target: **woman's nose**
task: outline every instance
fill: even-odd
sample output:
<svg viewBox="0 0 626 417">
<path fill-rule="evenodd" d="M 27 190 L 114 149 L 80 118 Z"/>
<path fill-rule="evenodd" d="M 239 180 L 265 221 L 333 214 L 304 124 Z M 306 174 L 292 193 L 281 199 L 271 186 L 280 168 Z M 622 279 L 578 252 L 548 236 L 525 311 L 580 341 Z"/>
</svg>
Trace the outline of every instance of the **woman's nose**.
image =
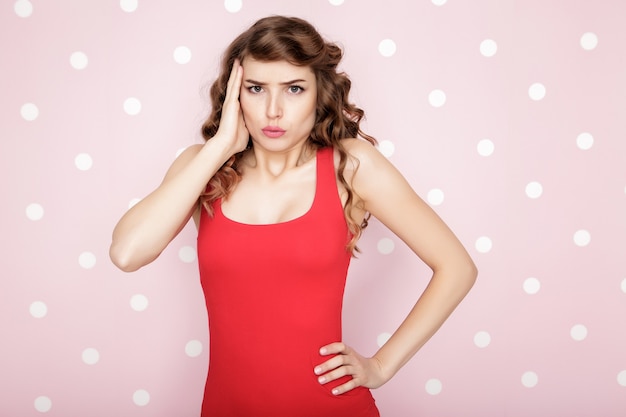
<svg viewBox="0 0 626 417">
<path fill-rule="evenodd" d="M 275 119 L 273 118 L 278 118 L 282 116 L 282 102 L 279 96 L 273 95 L 269 97 L 267 105 L 267 110 L 266 110 L 268 118 Z"/>
</svg>

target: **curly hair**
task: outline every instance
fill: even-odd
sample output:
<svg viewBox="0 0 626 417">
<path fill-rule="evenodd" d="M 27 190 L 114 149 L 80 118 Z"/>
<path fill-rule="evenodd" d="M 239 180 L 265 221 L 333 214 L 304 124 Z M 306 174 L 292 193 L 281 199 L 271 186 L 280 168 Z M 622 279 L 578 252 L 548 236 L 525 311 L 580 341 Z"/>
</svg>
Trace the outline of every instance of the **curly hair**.
<svg viewBox="0 0 626 417">
<path fill-rule="evenodd" d="M 242 62 L 247 57 L 266 62 L 286 61 L 293 65 L 310 67 L 315 75 L 317 84 L 316 119 L 308 140 L 315 149 L 330 147 L 336 148 L 340 156 L 338 171 L 338 178 L 347 191 L 347 197 L 344 207 L 344 213 L 349 230 L 352 236 L 346 247 L 353 254 L 359 250 L 356 244 L 363 230 L 367 225 L 369 214 L 364 220 L 357 222 L 351 217 L 351 211 L 355 204 L 355 193 L 345 177 L 344 172 L 348 159 L 348 153 L 342 144 L 342 139 L 361 137 L 376 146 L 376 139 L 360 130 L 360 123 L 364 116 L 364 111 L 348 101 L 351 82 L 345 73 L 337 71 L 337 67 L 342 58 L 343 52 L 336 44 L 326 42 L 311 24 L 299 18 L 280 16 L 271 16 L 259 20 L 234 40 L 225 51 L 222 59 L 220 73 L 210 89 L 211 113 L 202 126 L 202 135 L 207 142 L 216 134 L 219 127 L 228 79 L 235 60 Z M 250 140 L 247 149 L 232 156 L 218 171 L 209 182 L 206 192 L 200 197 L 203 205 L 212 215 L 212 203 L 217 199 L 227 197 L 232 191 L 241 178 L 241 172 L 238 168 L 238 163 L 252 145 Z"/>
</svg>

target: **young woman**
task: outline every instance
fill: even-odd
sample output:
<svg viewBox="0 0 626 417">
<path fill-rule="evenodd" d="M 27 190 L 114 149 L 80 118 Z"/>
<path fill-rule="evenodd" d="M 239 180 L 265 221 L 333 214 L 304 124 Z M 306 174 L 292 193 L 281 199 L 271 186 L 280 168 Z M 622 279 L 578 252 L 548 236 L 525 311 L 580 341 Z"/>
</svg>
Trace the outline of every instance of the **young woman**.
<svg viewBox="0 0 626 417">
<path fill-rule="evenodd" d="M 210 334 L 210 362 L 201 416 L 307 417 L 330 416 L 368 417 L 380 415 L 369 390 L 385 384 L 433 335 L 472 287 L 478 271 L 465 249 L 441 219 L 416 194 L 404 178 L 374 146 L 376 140 L 359 130 L 363 111 L 349 102 L 350 80 L 336 69 L 343 53 L 336 45 L 326 42 L 310 24 L 300 19 L 275 16 L 261 19 L 231 43 L 224 56 L 220 76 L 211 88 L 212 111 L 202 130 L 207 143 L 189 147 L 171 166 L 160 186 L 124 215 L 114 230 L 110 256 L 120 269 L 131 272 L 153 261 L 193 216 L 198 229 L 198 254 L 200 274 L 208 311 Z M 396 234 L 433 270 L 431 281 L 401 326 L 373 357 L 363 357 L 341 340 L 341 306 L 348 265 L 370 213 Z"/>
</svg>

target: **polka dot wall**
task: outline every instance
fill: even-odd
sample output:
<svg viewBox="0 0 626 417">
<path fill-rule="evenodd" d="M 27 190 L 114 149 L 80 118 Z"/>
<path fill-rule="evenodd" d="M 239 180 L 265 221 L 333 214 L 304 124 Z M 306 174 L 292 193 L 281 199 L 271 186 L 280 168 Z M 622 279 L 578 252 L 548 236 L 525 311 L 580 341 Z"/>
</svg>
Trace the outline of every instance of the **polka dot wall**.
<svg viewBox="0 0 626 417">
<path fill-rule="evenodd" d="M 345 47 L 343 68 L 353 78 L 353 99 L 367 111 L 366 131 L 380 139 L 380 149 L 449 224 L 472 253 L 481 272 L 475 288 L 440 331 L 392 381 L 374 392 L 382 416 L 626 416 L 626 77 L 626 3 L 619 0 L 588 1 L 394 0 L 384 2 L 347 0 L 276 1 L 3 0 L 0 12 L 0 111 L 2 206 L 2 257 L 0 287 L 0 416 L 198 416 L 209 352 L 207 322 L 196 266 L 194 227 L 188 225 L 156 262 L 131 275 L 118 271 L 107 258 L 112 227 L 124 211 L 157 186 L 168 165 L 184 147 L 200 142 L 199 127 L 208 108 L 204 89 L 214 78 L 220 54 L 229 41 L 255 20 L 269 14 L 295 15 L 311 20 L 325 36 Z M 363 253 L 352 265 L 345 297 L 344 340 L 368 356 L 385 343 L 427 283 L 430 271 L 393 235 L 374 220 L 360 243 Z"/>
</svg>

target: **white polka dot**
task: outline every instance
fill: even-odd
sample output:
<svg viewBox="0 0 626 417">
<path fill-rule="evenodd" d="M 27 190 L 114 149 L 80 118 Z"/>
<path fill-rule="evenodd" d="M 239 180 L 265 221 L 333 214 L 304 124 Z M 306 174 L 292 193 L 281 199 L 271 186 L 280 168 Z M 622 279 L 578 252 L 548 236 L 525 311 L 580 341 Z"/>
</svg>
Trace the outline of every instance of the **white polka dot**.
<svg viewBox="0 0 626 417">
<path fill-rule="evenodd" d="M 626 278 L 624 278 L 621 282 L 621 287 L 620 285 L 622 292 L 626 293 Z"/>
<path fill-rule="evenodd" d="M 142 200 L 141 198 L 134 198 L 130 200 L 128 206 L 129 210 L 131 208 Z"/>
<path fill-rule="evenodd" d="M 38 301 L 34 301 L 36 302 L 31 303 L 29 310 L 30 313 L 32 317 L 37 318 L 42 318 L 46 316 L 47 314 L 47 306 L 44 302 Z"/>
<path fill-rule="evenodd" d="M 535 294 L 539 291 L 541 287 L 541 283 L 540 282 L 537 278 L 531 277 L 525 280 L 523 284 L 523 288 L 526 293 L 530 295 L 534 295 Z"/>
<path fill-rule="evenodd" d="M 382 333 L 377 336 L 377 344 L 380 348 L 381 347 L 391 338 L 391 334 L 389 333 Z"/>
<path fill-rule="evenodd" d="M 23 119 L 27 121 L 33 121 L 38 118 L 39 114 L 39 110 L 37 106 L 35 104 L 31 103 L 25 103 L 21 108 L 20 112 Z"/>
<path fill-rule="evenodd" d="M 590 232 L 586 230 L 578 230 L 574 235 L 574 242 L 577 246 L 582 247 L 586 246 L 590 243 L 591 237 Z"/>
<path fill-rule="evenodd" d="M 224 0 L 224 6 L 228 12 L 235 13 L 241 10 L 242 6 L 242 0 Z"/>
<path fill-rule="evenodd" d="M 591 148 L 593 146 L 594 140 L 593 136 L 590 133 L 584 132 L 577 136 L 577 138 L 576 142 L 579 149 L 583 150 L 587 150 Z"/>
<path fill-rule="evenodd" d="M 85 269 L 91 269 L 95 266 L 96 262 L 96 256 L 91 252 L 84 252 L 79 255 L 79 259 L 78 261 L 80 266 Z"/>
<path fill-rule="evenodd" d="M 478 252 L 483 253 L 487 253 L 491 251 L 492 247 L 493 246 L 492 241 L 489 237 L 484 236 L 478 238 L 475 243 L 475 247 Z"/>
<path fill-rule="evenodd" d="M 135 391 L 133 395 L 133 401 L 136 405 L 140 406 L 144 406 L 148 404 L 150 401 L 150 396 L 148 392 L 145 390 L 142 389 Z"/>
<path fill-rule="evenodd" d="M 436 379 L 431 379 L 426 382 L 425 388 L 427 393 L 431 395 L 437 395 L 441 393 L 442 389 L 442 384 L 440 380 Z"/>
<path fill-rule="evenodd" d="M 433 206 L 437 206 L 442 204 L 444 200 L 444 193 L 442 190 L 438 189 L 433 189 L 428 192 L 427 197 L 428 202 Z"/>
<path fill-rule="evenodd" d="M 192 56 L 191 52 L 189 48 L 184 46 L 179 46 L 174 50 L 174 54 L 173 54 L 175 62 L 179 63 L 180 64 L 186 64 L 190 62 Z"/>
<path fill-rule="evenodd" d="M 14 3 L 14 10 L 17 16 L 24 18 L 26 18 L 32 15 L 33 9 L 32 3 L 28 0 L 19 0 Z"/>
<path fill-rule="evenodd" d="M 431 0 L 434 5 L 438 6 L 442 6 L 446 4 L 447 0 Z"/>
<path fill-rule="evenodd" d="M 140 113 L 141 111 L 142 106 L 140 100 L 134 97 L 130 97 L 125 100 L 124 103 L 123 108 L 124 106 L 124 111 L 129 115 L 136 115 Z"/>
<path fill-rule="evenodd" d="M 42 206 L 41 205 L 36 203 L 31 203 L 33 204 L 29 204 L 26 208 L 26 215 L 29 220 L 36 221 L 41 220 L 44 214 L 44 210 Z"/>
<path fill-rule="evenodd" d="M 82 171 L 86 171 L 92 168 L 93 164 L 93 161 L 90 155 L 86 153 L 81 153 L 76 156 L 74 161 L 75 163 L 76 168 L 77 168 Z"/>
<path fill-rule="evenodd" d="M 488 156 L 492 155 L 495 149 L 495 145 L 494 144 L 491 140 L 487 139 L 484 139 L 480 140 L 477 146 L 477 150 L 479 154 L 479 155 L 487 157 Z"/>
<path fill-rule="evenodd" d="M 202 353 L 203 347 L 202 343 L 200 341 L 196 340 L 191 340 L 186 344 L 185 348 L 185 352 L 187 356 L 192 357 L 197 357 Z"/>
<path fill-rule="evenodd" d="M 52 406 L 52 402 L 50 398 L 46 396 L 40 396 L 35 399 L 34 404 L 34 408 L 39 412 L 44 413 L 49 412 Z"/>
<path fill-rule="evenodd" d="M 436 108 L 442 107 L 445 104 L 446 100 L 446 94 L 442 90 L 436 89 L 432 91 L 431 91 L 428 98 L 430 105 Z"/>
<path fill-rule="evenodd" d="M 93 365 L 99 362 L 100 356 L 99 351 L 94 348 L 86 348 L 82 353 L 82 359 L 85 364 L 92 365 Z"/>
<path fill-rule="evenodd" d="M 396 44 L 393 40 L 389 39 L 383 39 L 379 44 L 378 49 L 380 54 L 385 57 L 389 57 L 393 56 L 396 52 L 397 48 Z"/>
<path fill-rule="evenodd" d="M 329 0 L 329 3 L 334 6 L 338 6 L 343 4 L 344 2 L 344 0 Z"/>
<path fill-rule="evenodd" d="M 378 241 L 377 246 L 377 250 L 378 248 L 379 253 L 386 255 L 392 253 L 395 247 L 394 241 L 389 238 L 382 238 Z"/>
<path fill-rule="evenodd" d="M 580 39 L 580 44 L 583 49 L 588 50 L 592 50 L 596 48 L 598 43 L 598 38 L 596 34 L 589 32 L 587 32 L 582 35 Z"/>
<path fill-rule="evenodd" d="M 618 375 L 617 378 L 618 384 L 622 386 L 626 387 L 626 370 L 622 370 Z"/>
<path fill-rule="evenodd" d="M 529 371 L 523 374 L 521 379 L 523 387 L 532 388 L 536 386 L 538 382 L 538 376 L 535 372 Z"/>
<path fill-rule="evenodd" d="M 578 325 L 575 325 L 571 328 L 570 333 L 571 337 L 576 341 L 581 341 L 585 339 L 587 337 L 588 333 L 587 327 L 581 324 L 576 324 Z"/>
<path fill-rule="evenodd" d="M 485 331 L 480 331 L 475 334 L 474 339 L 474 343 L 477 347 L 481 348 L 485 348 L 489 345 L 491 341 L 491 337 L 489 333 Z"/>
<path fill-rule="evenodd" d="M 130 305 L 132 309 L 139 312 L 143 311 L 147 308 L 149 303 L 148 299 L 145 295 L 141 294 L 136 294 L 131 297 L 130 301 Z"/>
<path fill-rule="evenodd" d="M 179 259 L 183 262 L 187 263 L 191 263 L 195 261 L 197 256 L 197 252 L 195 248 L 190 246 L 183 246 L 179 251 L 178 256 L 179 254 Z"/>
<path fill-rule="evenodd" d="M 536 199 L 538 198 L 542 195 L 543 189 L 541 183 L 537 182 L 531 182 L 527 184 L 525 191 L 527 196 L 532 199 Z"/>
<path fill-rule="evenodd" d="M 379 150 L 384 156 L 388 158 L 392 156 L 395 151 L 395 146 L 392 141 L 386 140 L 382 140 L 384 141 L 379 142 Z"/>
<path fill-rule="evenodd" d="M 120 6 L 123 11 L 129 13 L 134 12 L 138 7 L 138 0 L 120 0 Z"/>
<path fill-rule="evenodd" d="M 78 51 L 71 54 L 70 59 L 70 63 L 73 68 L 78 70 L 82 70 L 86 68 L 88 64 L 88 58 L 86 54 L 82 52 Z"/>
<path fill-rule="evenodd" d="M 188 147 L 184 147 L 179 149 L 178 149 L 175 154 L 175 157 L 178 158 L 187 148 Z"/>
<path fill-rule="evenodd" d="M 533 83 L 529 88 L 528 93 L 531 99 L 535 101 L 539 101 L 543 99 L 545 97 L 546 93 L 546 89 L 544 85 L 540 83 Z"/>
<path fill-rule="evenodd" d="M 490 39 L 486 39 L 481 42 L 480 47 L 480 52 L 483 56 L 487 57 L 491 57 L 495 55 L 497 51 L 497 44 L 494 40 Z"/>
</svg>

